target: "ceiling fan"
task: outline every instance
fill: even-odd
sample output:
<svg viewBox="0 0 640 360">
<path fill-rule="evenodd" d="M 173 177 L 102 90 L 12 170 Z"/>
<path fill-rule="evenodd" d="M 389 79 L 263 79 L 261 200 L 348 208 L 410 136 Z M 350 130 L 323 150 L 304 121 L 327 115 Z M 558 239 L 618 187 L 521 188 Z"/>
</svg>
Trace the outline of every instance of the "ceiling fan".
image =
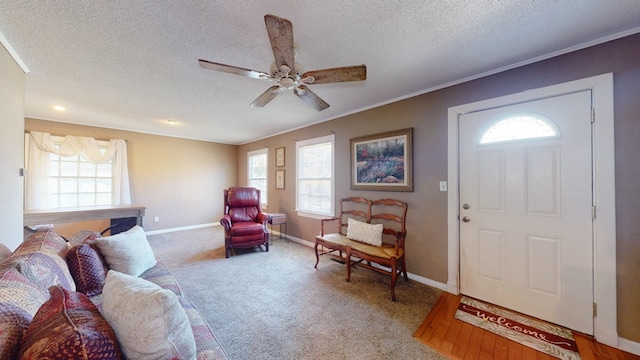
<svg viewBox="0 0 640 360">
<path fill-rule="evenodd" d="M 292 90 L 303 101 L 318 111 L 327 109 L 330 105 L 309 89 L 307 85 L 339 82 L 358 81 L 366 79 L 366 65 L 361 65 L 332 68 L 305 72 L 300 64 L 295 62 L 296 51 L 293 38 L 293 29 L 292 24 L 289 20 L 268 14 L 264 18 L 273 53 L 275 58 L 275 63 L 271 66 L 270 73 L 263 72 L 199 59 L 199 63 L 202 68 L 225 72 L 248 77 L 275 82 L 278 84 L 269 88 L 251 103 L 251 107 L 263 107 L 278 95 L 288 90 Z"/>
</svg>

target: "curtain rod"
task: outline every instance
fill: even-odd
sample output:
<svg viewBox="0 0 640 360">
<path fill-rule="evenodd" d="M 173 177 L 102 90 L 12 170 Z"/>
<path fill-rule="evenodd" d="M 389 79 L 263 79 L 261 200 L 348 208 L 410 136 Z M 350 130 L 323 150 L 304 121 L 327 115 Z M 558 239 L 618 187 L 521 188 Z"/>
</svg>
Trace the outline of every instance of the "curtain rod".
<svg viewBox="0 0 640 360">
<path fill-rule="evenodd" d="M 54 134 L 50 133 L 51 136 L 61 137 L 70 136 L 82 136 L 80 135 L 71 135 L 67 134 L 67 135 L 58 134 Z M 97 141 L 109 141 L 113 139 L 97 138 L 93 138 Z M 25 134 L 29 134 L 31 132 L 26 130 L 25 129 Z M 128 140 L 126 139 L 122 139 L 126 142 L 128 142 Z"/>
</svg>

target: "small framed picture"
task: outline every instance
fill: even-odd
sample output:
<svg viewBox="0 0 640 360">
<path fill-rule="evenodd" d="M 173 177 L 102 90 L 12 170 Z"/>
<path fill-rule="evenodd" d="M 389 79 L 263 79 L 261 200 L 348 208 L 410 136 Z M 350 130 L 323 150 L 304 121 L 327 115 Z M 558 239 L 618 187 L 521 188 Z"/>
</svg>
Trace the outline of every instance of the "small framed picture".
<svg viewBox="0 0 640 360">
<path fill-rule="evenodd" d="M 284 189 L 285 187 L 285 170 L 276 170 L 276 186 L 275 184 L 276 189 Z"/>
<path fill-rule="evenodd" d="M 276 167 L 284 167 L 285 165 L 285 147 L 279 147 L 281 148 L 276 148 L 275 152 L 277 153 L 275 155 L 276 159 Z"/>
</svg>

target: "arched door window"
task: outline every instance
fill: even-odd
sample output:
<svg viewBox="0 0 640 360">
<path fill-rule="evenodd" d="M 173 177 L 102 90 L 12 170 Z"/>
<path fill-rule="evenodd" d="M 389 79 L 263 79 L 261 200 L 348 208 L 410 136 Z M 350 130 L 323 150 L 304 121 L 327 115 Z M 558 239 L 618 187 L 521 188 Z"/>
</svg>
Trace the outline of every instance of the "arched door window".
<svg viewBox="0 0 640 360">
<path fill-rule="evenodd" d="M 485 131 L 480 140 L 480 144 L 483 145 L 524 140 L 558 138 L 560 137 L 560 133 L 557 127 L 549 120 L 537 115 L 515 115 L 495 122 Z"/>
</svg>

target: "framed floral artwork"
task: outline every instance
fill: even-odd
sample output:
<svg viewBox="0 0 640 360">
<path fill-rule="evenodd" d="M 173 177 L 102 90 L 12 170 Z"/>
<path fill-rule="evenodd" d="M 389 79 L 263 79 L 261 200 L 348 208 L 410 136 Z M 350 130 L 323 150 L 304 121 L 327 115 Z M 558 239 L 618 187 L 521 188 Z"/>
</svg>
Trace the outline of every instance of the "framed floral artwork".
<svg viewBox="0 0 640 360">
<path fill-rule="evenodd" d="M 351 139 L 351 189 L 356 190 L 403 191 L 413 191 L 412 150 L 412 128 L 398 130 L 358 137 Z"/>
</svg>

